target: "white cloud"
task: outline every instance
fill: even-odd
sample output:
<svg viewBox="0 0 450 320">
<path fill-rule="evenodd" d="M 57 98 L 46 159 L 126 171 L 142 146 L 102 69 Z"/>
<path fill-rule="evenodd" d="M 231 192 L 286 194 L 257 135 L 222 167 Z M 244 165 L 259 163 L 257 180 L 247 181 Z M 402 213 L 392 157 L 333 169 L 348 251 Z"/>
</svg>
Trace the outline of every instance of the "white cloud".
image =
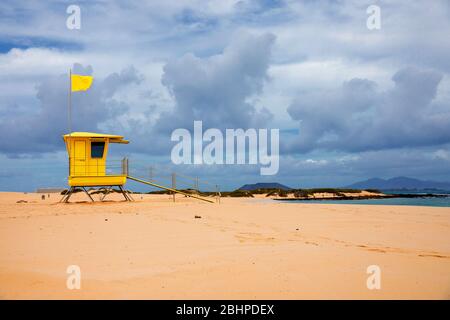
<svg viewBox="0 0 450 320">
<path fill-rule="evenodd" d="M 316 160 L 312 159 L 308 159 L 304 161 L 306 164 L 321 165 L 325 165 L 329 162 L 326 160 L 322 159 Z"/>
<path fill-rule="evenodd" d="M 433 157 L 434 159 L 438 159 L 448 161 L 450 161 L 450 150 L 440 149 L 434 152 L 433 153 Z"/>
</svg>

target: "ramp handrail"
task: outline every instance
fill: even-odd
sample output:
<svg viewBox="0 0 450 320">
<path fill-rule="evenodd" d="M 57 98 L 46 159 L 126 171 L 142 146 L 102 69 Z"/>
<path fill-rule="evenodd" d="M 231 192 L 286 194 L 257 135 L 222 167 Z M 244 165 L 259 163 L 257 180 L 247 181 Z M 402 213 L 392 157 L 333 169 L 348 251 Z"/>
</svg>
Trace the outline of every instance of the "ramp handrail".
<svg viewBox="0 0 450 320">
<path fill-rule="evenodd" d="M 149 182 L 144 180 L 129 176 L 127 176 L 127 178 L 135 181 L 138 182 L 156 187 L 158 188 L 167 190 L 173 192 L 185 195 L 186 196 L 198 199 L 204 201 L 212 203 L 214 203 L 214 201 L 200 197 L 171 188 L 159 185 L 155 183 Z"/>
</svg>

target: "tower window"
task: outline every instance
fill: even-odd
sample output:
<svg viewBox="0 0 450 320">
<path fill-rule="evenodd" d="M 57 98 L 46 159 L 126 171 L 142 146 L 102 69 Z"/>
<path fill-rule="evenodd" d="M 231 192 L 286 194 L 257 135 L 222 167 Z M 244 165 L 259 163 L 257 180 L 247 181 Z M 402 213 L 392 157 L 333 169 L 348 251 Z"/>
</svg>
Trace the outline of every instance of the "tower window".
<svg viewBox="0 0 450 320">
<path fill-rule="evenodd" d="M 105 145 L 105 142 L 91 142 L 91 158 L 103 158 L 104 149 Z"/>
</svg>

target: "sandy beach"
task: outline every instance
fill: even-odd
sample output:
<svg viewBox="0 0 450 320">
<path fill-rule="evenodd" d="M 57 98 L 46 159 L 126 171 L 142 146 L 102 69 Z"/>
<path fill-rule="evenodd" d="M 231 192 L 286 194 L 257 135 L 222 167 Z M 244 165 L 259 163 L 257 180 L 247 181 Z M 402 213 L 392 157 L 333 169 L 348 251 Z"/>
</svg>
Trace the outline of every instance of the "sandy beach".
<svg viewBox="0 0 450 320">
<path fill-rule="evenodd" d="M 9 299 L 216 299 L 450 299 L 450 208 L 330 204 L 283 203 L 261 198 L 222 198 L 220 203 L 211 204 L 179 196 L 174 204 L 168 195 L 133 195 L 136 201 L 131 203 L 122 202 L 119 194 L 108 195 L 108 202 L 88 203 L 84 194 L 74 194 L 71 204 L 58 204 L 59 194 L 54 194 L 42 201 L 41 195 L 3 192 L 0 196 L 0 298 Z M 67 275 L 66 270 L 69 265 L 78 265 L 81 270 L 81 290 L 69 290 L 66 286 Z M 367 269 L 371 264 L 381 267 L 381 290 L 369 290 L 366 285 Z"/>
</svg>

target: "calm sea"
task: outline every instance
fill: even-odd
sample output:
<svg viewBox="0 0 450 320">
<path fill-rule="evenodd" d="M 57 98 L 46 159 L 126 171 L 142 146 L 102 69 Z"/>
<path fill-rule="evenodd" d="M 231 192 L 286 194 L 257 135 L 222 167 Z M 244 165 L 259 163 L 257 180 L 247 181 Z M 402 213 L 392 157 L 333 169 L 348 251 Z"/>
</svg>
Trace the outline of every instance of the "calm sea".
<svg viewBox="0 0 450 320">
<path fill-rule="evenodd" d="M 356 200 L 309 200 L 287 201 L 282 202 L 290 202 L 294 203 L 298 202 L 309 203 L 336 204 L 357 204 L 380 205 L 396 205 L 419 206 L 446 207 L 450 207 L 450 194 L 449 190 L 445 192 L 439 192 L 439 194 L 445 194 L 449 195 L 449 196 L 436 198 L 432 197 L 410 198 L 400 198 L 378 199 Z M 414 193 L 421 194 L 424 192 L 414 192 L 408 191 L 402 192 L 397 190 L 395 191 L 383 191 L 387 194 L 400 193 L 406 193 L 410 194 Z M 432 193 L 431 191 L 426 193 Z"/>
</svg>

